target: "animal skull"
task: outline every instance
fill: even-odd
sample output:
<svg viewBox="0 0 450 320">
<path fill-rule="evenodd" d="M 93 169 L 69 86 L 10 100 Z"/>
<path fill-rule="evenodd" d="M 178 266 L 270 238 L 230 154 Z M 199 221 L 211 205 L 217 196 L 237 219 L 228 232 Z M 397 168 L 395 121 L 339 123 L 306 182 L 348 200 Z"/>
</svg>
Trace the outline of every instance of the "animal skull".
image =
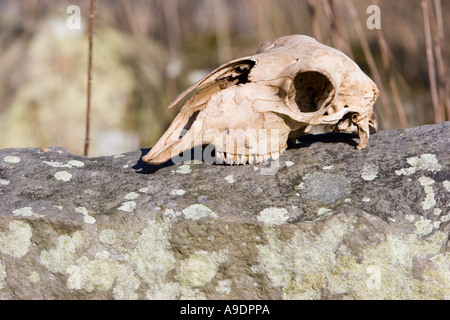
<svg viewBox="0 0 450 320">
<path fill-rule="evenodd" d="M 321 127 L 327 131 L 334 131 L 356 133 L 359 137 L 358 150 L 367 147 L 369 134 L 376 131 L 376 124 L 373 113 L 373 107 L 379 92 L 374 82 L 353 61 L 340 51 L 319 43 L 311 37 L 300 35 L 292 35 L 265 41 L 255 55 L 236 59 L 224 64 L 183 92 L 170 104 L 169 108 L 186 101 L 171 125 L 143 160 L 151 164 L 160 164 L 185 151 L 197 146 L 211 144 L 215 146 L 217 161 L 229 164 L 262 163 L 271 159 L 276 160 L 287 147 L 287 140 L 309 133 L 313 128 Z"/>
</svg>

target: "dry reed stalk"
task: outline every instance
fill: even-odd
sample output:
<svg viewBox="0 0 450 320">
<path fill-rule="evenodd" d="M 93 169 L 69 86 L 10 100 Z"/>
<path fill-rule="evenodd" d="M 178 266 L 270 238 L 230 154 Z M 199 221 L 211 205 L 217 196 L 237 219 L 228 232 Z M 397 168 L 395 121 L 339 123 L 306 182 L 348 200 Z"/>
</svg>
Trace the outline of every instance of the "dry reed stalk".
<svg viewBox="0 0 450 320">
<path fill-rule="evenodd" d="M 172 0 L 168 1 L 166 0 L 162 0 L 162 6 L 167 33 L 169 48 L 172 59 L 177 55 L 181 45 L 181 32 L 180 21 L 178 11 L 178 0 Z"/>
<path fill-rule="evenodd" d="M 353 59 L 353 55 L 350 47 L 348 39 L 346 36 L 345 29 L 342 24 L 340 16 L 338 12 L 335 7 L 333 0 L 321 0 L 322 6 L 324 10 L 325 14 L 330 25 L 333 41 L 335 45 L 339 50 L 343 52 L 348 56 Z"/>
<path fill-rule="evenodd" d="M 318 23 L 317 16 L 317 11 L 316 6 L 314 2 L 314 0 L 307 0 L 307 6 L 309 14 L 311 27 L 313 36 L 318 42 L 322 42 L 322 38 L 320 32 L 320 27 Z"/>
<path fill-rule="evenodd" d="M 422 0 L 421 2 L 423 17 L 426 48 L 426 52 L 428 67 L 428 71 L 430 86 L 430 90 L 432 101 L 434 113 L 434 119 L 435 123 L 437 123 L 445 121 L 444 111 L 442 107 L 439 102 L 436 80 L 435 69 L 435 65 L 433 53 L 432 37 L 431 33 L 430 20 L 429 0 Z"/>
<path fill-rule="evenodd" d="M 384 71 L 388 80 L 389 87 L 393 98 L 394 104 L 398 117 L 401 127 L 405 128 L 409 127 L 405 112 L 400 98 L 396 82 L 394 77 L 392 68 L 390 60 L 390 56 L 391 57 L 387 42 L 381 29 L 376 29 L 377 38 L 381 53 Z"/>
<path fill-rule="evenodd" d="M 91 105 L 92 76 L 93 40 L 93 35 L 94 21 L 96 9 L 96 0 L 90 0 L 90 13 L 89 20 L 88 39 L 89 43 L 88 54 L 88 71 L 87 94 L 87 99 L 86 122 L 85 133 L 84 152 L 84 156 L 88 156 L 90 143 L 90 127 Z"/>
<path fill-rule="evenodd" d="M 392 129 L 394 126 L 391 109 L 390 110 L 389 103 L 384 86 L 382 80 L 381 76 L 378 70 L 367 40 L 360 22 L 358 18 L 358 15 L 353 3 L 352 0 L 347 0 L 346 4 L 349 10 L 350 15 L 359 40 L 365 57 L 372 75 L 378 87 L 380 92 L 379 99 L 381 100 L 382 108 L 384 115 L 383 121 L 386 120 L 387 124 L 385 129 Z"/>
<path fill-rule="evenodd" d="M 218 57 L 219 63 L 223 63 L 232 59 L 231 41 L 229 32 L 230 28 L 229 19 L 228 5 L 221 0 L 214 0 L 213 4 L 215 23 L 217 41 Z"/>
<path fill-rule="evenodd" d="M 443 20 L 441 4 L 441 0 L 434 0 L 434 10 L 435 14 L 430 14 L 432 22 L 433 29 L 434 50 L 436 61 L 436 65 L 438 73 L 438 89 L 439 95 L 440 105 L 443 106 L 447 114 L 446 119 L 450 121 L 450 111 L 449 88 L 449 82 L 447 77 L 446 79 L 446 65 L 443 52 L 444 34 Z"/>
<path fill-rule="evenodd" d="M 267 0 L 252 0 L 251 4 L 251 8 L 255 9 L 252 11 L 253 19 L 257 22 L 255 23 L 256 27 L 257 37 L 260 42 L 261 42 L 272 37 L 273 37 L 273 33 L 269 30 L 268 22 L 267 24 L 265 13 L 265 9 L 267 6 Z"/>
</svg>

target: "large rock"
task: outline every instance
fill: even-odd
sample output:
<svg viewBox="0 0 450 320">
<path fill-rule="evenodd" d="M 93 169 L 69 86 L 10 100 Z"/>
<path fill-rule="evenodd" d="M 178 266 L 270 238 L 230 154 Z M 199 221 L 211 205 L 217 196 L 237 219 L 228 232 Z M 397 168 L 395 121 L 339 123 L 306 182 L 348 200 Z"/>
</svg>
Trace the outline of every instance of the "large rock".
<svg viewBox="0 0 450 320">
<path fill-rule="evenodd" d="M 367 150 L 357 151 L 354 137 L 342 134 L 306 136 L 282 155 L 278 164 L 231 166 L 194 162 L 154 167 L 143 165 L 140 151 L 115 156 L 90 158 L 73 155 L 61 148 L 0 149 L 0 298 L 9 299 L 347 299 L 450 299 L 449 209 L 450 205 L 450 122 L 441 124 L 394 131 L 382 131 L 371 137 Z"/>
</svg>

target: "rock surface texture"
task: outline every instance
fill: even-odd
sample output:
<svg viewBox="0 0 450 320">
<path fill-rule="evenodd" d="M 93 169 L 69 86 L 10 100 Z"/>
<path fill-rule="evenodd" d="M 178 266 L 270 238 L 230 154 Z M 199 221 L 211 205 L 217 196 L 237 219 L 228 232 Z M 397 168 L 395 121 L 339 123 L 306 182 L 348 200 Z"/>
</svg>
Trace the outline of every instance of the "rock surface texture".
<svg viewBox="0 0 450 320">
<path fill-rule="evenodd" d="M 59 147 L 0 150 L 0 299 L 450 299 L 450 153 L 450 122 L 396 131 L 381 131 L 371 137 L 367 150 L 355 150 L 357 138 L 344 134 L 305 136 L 281 156 L 278 163 L 267 165 L 227 166 L 195 161 L 179 164 L 168 163 L 157 167 L 146 165 L 140 160 L 145 150 L 115 156 L 92 158 L 76 156 Z"/>
</svg>

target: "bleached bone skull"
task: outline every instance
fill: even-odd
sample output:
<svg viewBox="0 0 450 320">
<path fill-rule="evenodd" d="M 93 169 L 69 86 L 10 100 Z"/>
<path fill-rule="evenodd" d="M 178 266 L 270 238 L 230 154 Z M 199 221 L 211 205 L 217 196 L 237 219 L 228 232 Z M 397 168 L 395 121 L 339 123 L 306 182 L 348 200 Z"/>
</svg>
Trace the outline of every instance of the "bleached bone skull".
<svg viewBox="0 0 450 320">
<path fill-rule="evenodd" d="M 196 146 L 205 145 L 215 145 L 217 161 L 229 164 L 259 163 L 277 159 L 287 146 L 287 141 L 308 133 L 314 128 L 321 127 L 327 131 L 356 133 L 359 137 L 358 149 L 366 148 L 370 133 L 376 131 L 376 124 L 373 114 L 373 106 L 379 92 L 374 82 L 362 72 L 356 63 L 340 51 L 319 43 L 311 37 L 300 35 L 292 35 L 265 41 L 255 55 L 236 59 L 224 64 L 183 92 L 170 104 L 169 108 L 186 101 L 171 125 L 143 160 L 151 164 L 160 164 Z"/>
</svg>

